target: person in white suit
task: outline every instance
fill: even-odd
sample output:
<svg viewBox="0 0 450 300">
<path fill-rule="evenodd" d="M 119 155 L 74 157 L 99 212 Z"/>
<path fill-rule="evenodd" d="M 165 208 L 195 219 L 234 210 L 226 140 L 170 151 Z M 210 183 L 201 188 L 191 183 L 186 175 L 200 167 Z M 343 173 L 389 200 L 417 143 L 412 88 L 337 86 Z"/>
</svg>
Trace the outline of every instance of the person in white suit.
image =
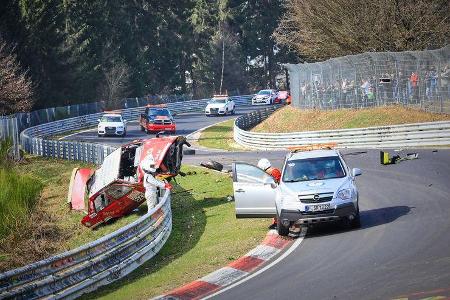
<svg viewBox="0 0 450 300">
<path fill-rule="evenodd" d="M 141 163 L 141 168 L 145 173 L 143 183 L 145 190 L 145 196 L 147 205 L 149 210 L 157 205 L 158 201 L 157 196 L 157 188 L 171 189 L 173 187 L 169 183 L 161 181 L 155 178 L 156 173 L 155 162 L 153 156 L 148 154 Z"/>
</svg>

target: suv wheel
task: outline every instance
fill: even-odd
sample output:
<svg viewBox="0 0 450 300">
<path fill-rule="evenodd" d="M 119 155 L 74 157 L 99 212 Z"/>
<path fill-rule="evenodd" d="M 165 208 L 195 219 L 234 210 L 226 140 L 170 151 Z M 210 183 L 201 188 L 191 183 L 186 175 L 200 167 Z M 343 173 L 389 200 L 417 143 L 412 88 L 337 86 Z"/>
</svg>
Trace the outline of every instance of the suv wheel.
<svg viewBox="0 0 450 300">
<path fill-rule="evenodd" d="M 357 209 L 357 212 L 354 219 L 351 222 L 350 220 L 350 224 L 351 228 L 355 228 L 356 229 L 361 227 L 360 217 L 359 206 Z"/>
<path fill-rule="evenodd" d="M 280 236 L 288 236 L 289 232 L 289 227 L 287 227 L 281 224 L 281 222 L 279 218 L 277 218 L 277 231 Z"/>
</svg>

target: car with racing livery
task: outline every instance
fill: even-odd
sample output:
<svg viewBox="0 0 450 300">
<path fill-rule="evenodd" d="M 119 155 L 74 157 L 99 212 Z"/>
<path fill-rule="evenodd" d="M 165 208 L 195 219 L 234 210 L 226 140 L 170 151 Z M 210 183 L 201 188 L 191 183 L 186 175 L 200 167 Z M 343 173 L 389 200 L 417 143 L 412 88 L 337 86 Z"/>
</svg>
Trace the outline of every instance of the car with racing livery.
<svg viewBox="0 0 450 300">
<path fill-rule="evenodd" d="M 360 227 L 360 220 L 358 192 L 355 182 L 356 176 L 361 175 L 361 170 L 357 168 L 350 169 L 345 162 L 344 158 L 338 150 L 330 149 L 300 150 L 296 149 L 287 154 L 283 168 L 280 183 L 276 184 L 273 178 L 265 172 L 257 167 L 246 163 L 232 163 L 236 218 L 278 217 L 277 228 L 279 235 L 289 235 L 289 229 L 296 224 L 308 225 L 323 222 L 341 221 L 354 228 Z"/>
<path fill-rule="evenodd" d="M 100 167 L 96 170 L 88 168 L 74 168 L 71 178 L 68 197 L 72 209 L 85 211 L 85 198 L 87 198 L 88 208 L 88 214 L 82 218 L 81 223 L 85 226 L 93 228 L 112 219 L 117 219 L 131 212 L 145 201 L 144 172 L 141 168 L 140 163 L 150 153 L 155 159 L 156 177 L 160 180 L 170 180 L 179 174 L 183 155 L 183 145 L 190 147 L 184 136 L 159 136 L 154 138 L 136 140 L 120 147 L 107 156 Z"/>
<path fill-rule="evenodd" d="M 288 101 L 288 97 L 289 99 L 290 95 L 288 91 L 278 91 L 275 98 L 273 103 L 276 104 L 289 104 Z"/>
<path fill-rule="evenodd" d="M 210 100 L 205 108 L 205 116 L 222 115 L 235 114 L 235 104 L 233 100 L 231 99 L 226 95 L 214 95 L 212 99 Z"/>
<path fill-rule="evenodd" d="M 275 90 L 271 89 L 267 89 L 263 90 L 260 90 L 252 99 L 252 105 L 268 105 L 273 104 L 276 98 L 277 94 Z"/>
<path fill-rule="evenodd" d="M 174 134 L 176 133 L 176 124 L 173 116 L 169 110 L 166 105 L 148 105 L 143 113 L 139 116 L 139 122 L 141 131 L 145 131 L 147 134 L 160 132 L 162 131 Z"/>
<path fill-rule="evenodd" d="M 127 121 L 123 119 L 120 113 L 105 113 L 98 121 L 97 131 L 98 137 L 111 136 L 117 136 L 126 137 L 126 127 Z"/>
</svg>

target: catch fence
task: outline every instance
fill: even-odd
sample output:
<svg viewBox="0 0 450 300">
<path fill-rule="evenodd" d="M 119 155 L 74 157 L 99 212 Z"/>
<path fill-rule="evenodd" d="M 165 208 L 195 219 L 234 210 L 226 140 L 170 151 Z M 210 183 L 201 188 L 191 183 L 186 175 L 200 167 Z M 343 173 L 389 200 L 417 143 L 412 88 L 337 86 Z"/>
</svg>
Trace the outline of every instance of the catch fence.
<svg viewBox="0 0 450 300">
<path fill-rule="evenodd" d="M 341 108 L 359 108 L 397 104 L 418 108 L 428 111 L 440 113 L 450 113 L 450 44 L 443 48 L 435 50 L 395 52 L 372 52 L 335 58 L 322 62 L 285 65 L 289 72 L 291 92 L 294 106 L 301 108 L 334 109 Z"/>
</svg>

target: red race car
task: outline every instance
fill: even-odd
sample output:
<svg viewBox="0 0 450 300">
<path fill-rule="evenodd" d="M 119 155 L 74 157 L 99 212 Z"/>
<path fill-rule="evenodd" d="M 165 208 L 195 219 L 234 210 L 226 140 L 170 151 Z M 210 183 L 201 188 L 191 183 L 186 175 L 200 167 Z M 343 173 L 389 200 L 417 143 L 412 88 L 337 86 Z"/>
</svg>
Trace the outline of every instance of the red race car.
<svg viewBox="0 0 450 300">
<path fill-rule="evenodd" d="M 162 131 L 169 132 L 173 134 L 176 132 L 176 125 L 173 117 L 171 113 L 168 109 L 166 105 L 148 105 L 146 108 L 144 113 L 140 115 L 139 121 L 140 125 L 141 131 L 145 131 L 147 133 L 158 132 Z"/>
<path fill-rule="evenodd" d="M 290 95 L 288 91 L 278 91 L 277 95 L 274 101 L 274 104 L 290 104 Z"/>
<path fill-rule="evenodd" d="M 96 170 L 75 168 L 73 172 L 69 190 L 69 200 L 73 209 L 84 210 L 85 196 L 88 196 L 88 214 L 80 222 L 87 227 L 94 227 L 113 218 L 119 218 L 129 213 L 145 201 L 143 182 L 144 173 L 140 167 L 140 161 L 151 153 L 155 160 L 157 178 L 169 180 L 179 174 L 183 153 L 183 145 L 191 146 L 183 136 L 165 136 L 142 140 L 137 140 L 122 146 L 106 157 L 101 167 Z"/>
</svg>

